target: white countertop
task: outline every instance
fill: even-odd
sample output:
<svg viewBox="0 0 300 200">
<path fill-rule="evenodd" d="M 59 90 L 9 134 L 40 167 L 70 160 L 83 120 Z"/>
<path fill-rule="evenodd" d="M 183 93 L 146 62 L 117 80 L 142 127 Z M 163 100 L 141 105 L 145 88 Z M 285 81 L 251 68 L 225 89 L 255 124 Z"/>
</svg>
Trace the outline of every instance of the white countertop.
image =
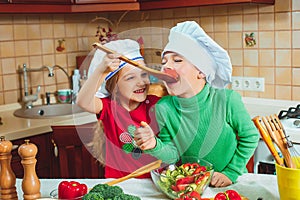
<svg viewBox="0 0 300 200">
<path fill-rule="evenodd" d="M 249 174 L 245 174 L 238 178 L 238 182 L 226 188 L 214 188 L 208 187 L 203 193 L 202 197 L 210 198 L 215 196 L 219 192 L 225 191 L 229 189 L 233 189 L 237 191 L 242 195 L 246 197 L 250 200 L 257 200 L 258 198 L 262 198 L 265 200 L 279 200 L 279 196 L 277 184 L 277 179 L 275 175 Z M 126 193 L 135 195 L 141 197 L 142 200 L 158 200 L 169 199 L 156 188 L 151 179 L 129 179 L 129 180 L 122 182 L 118 184 L 123 190 Z M 41 179 L 41 190 L 42 197 L 49 197 L 50 192 L 55 189 L 57 189 L 59 183 L 62 179 Z M 90 188 L 97 184 L 104 183 L 112 179 L 74 179 L 81 183 L 85 183 Z M 22 179 L 17 179 L 17 183 L 16 185 L 19 199 L 22 199 L 23 191 L 22 193 L 21 185 Z M 73 180 L 71 179 L 63 179 L 65 180 Z"/>
</svg>

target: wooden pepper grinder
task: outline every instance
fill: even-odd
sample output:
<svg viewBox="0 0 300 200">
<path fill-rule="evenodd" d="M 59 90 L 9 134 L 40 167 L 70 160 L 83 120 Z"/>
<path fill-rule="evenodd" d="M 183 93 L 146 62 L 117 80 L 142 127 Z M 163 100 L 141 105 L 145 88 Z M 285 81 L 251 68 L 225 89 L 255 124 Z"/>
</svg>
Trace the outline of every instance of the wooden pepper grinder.
<svg viewBox="0 0 300 200">
<path fill-rule="evenodd" d="M 4 136 L 1 136 L 0 139 L 0 199 L 3 200 L 16 200 L 18 199 L 15 185 L 16 183 L 16 179 L 15 175 L 12 170 L 10 165 L 12 156 L 11 153 L 13 145 L 10 141 L 6 141 Z"/>
<path fill-rule="evenodd" d="M 32 143 L 29 143 L 29 140 L 25 140 L 25 143 L 20 146 L 18 150 L 19 155 L 22 159 L 21 163 L 22 163 L 24 170 L 24 176 L 22 182 L 22 187 L 24 200 L 31 200 L 36 199 L 41 197 L 40 188 L 40 181 L 37 176 L 35 169 L 36 163 L 37 162 L 36 157 L 35 159 L 38 150 L 36 145 Z"/>
</svg>

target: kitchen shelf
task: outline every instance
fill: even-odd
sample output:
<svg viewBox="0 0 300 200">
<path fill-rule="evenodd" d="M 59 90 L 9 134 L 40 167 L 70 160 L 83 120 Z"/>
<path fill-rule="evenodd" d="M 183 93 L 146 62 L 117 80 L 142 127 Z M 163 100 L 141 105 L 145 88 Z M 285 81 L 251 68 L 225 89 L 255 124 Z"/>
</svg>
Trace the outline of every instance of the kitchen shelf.
<svg viewBox="0 0 300 200">
<path fill-rule="evenodd" d="M 276 0 L 186 0 L 184 1 L 180 0 L 140 0 L 140 9 L 143 10 L 159 9 L 168 8 L 190 7 L 195 6 L 200 6 L 217 5 L 236 4 L 252 3 L 261 4 L 274 4 Z"/>
</svg>

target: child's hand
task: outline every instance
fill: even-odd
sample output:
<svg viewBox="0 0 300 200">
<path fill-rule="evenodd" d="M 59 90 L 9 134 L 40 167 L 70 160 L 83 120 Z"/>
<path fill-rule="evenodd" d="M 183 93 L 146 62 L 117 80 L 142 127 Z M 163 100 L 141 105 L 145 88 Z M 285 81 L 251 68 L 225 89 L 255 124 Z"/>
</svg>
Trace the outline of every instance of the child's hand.
<svg viewBox="0 0 300 200">
<path fill-rule="evenodd" d="M 151 128 L 147 123 L 142 121 L 141 124 L 142 127 L 136 129 L 135 133 L 134 134 L 134 140 L 135 140 L 137 145 L 138 145 L 140 149 L 144 150 L 153 149 L 156 145 L 156 141 L 155 134 L 154 134 L 152 129 Z"/>
<path fill-rule="evenodd" d="M 216 187 L 224 187 L 228 186 L 232 184 L 232 181 L 225 175 L 219 172 L 214 172 L 212 178 L 210 185 Z"/>
<path fill-rule="evenodd" d="M 107 55 L 103 58 L 102 65 L 103 66 L 106 68 L 109 68 L 109 71 L 113 71 L 117 69 L 118 69 L 119 66 L 121 61 L 120 62 L 119 56 L 121 55 L 117 54 L 105 54 Z"/>
</svg>

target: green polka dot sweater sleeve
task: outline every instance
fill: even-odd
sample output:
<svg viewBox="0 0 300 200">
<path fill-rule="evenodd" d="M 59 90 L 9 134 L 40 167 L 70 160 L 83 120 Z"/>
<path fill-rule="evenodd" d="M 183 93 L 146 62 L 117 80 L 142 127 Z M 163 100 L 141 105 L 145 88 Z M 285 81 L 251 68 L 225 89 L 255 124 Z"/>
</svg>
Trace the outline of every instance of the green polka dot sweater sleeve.
<svg viewBox="0 0 300 200">
<path fill-rule="evenodd" d="M 259 138 L 259 134 L 238 93 L 232 90 L 224 89 L 216 89 L 207 84 L 200 93 L 190 98 L 181 98 L 174 96 L 167 96 L 162 98 L 156 105 L 156 111 L 157 119 L 160 129 L 160 133 L 158 138 L 156 138 L 157 144 L 155 149 L 144 151 L 166 162 L 170 163 L 178 161 L 181 156 L 194 156 L 208 160 L 214 165 L 215 171 L 223 173 L 227 176 L 235 183 L 237 177 L 246 171 L 246 164 L 253 154 L 257 146 Z"/>
</svg>

